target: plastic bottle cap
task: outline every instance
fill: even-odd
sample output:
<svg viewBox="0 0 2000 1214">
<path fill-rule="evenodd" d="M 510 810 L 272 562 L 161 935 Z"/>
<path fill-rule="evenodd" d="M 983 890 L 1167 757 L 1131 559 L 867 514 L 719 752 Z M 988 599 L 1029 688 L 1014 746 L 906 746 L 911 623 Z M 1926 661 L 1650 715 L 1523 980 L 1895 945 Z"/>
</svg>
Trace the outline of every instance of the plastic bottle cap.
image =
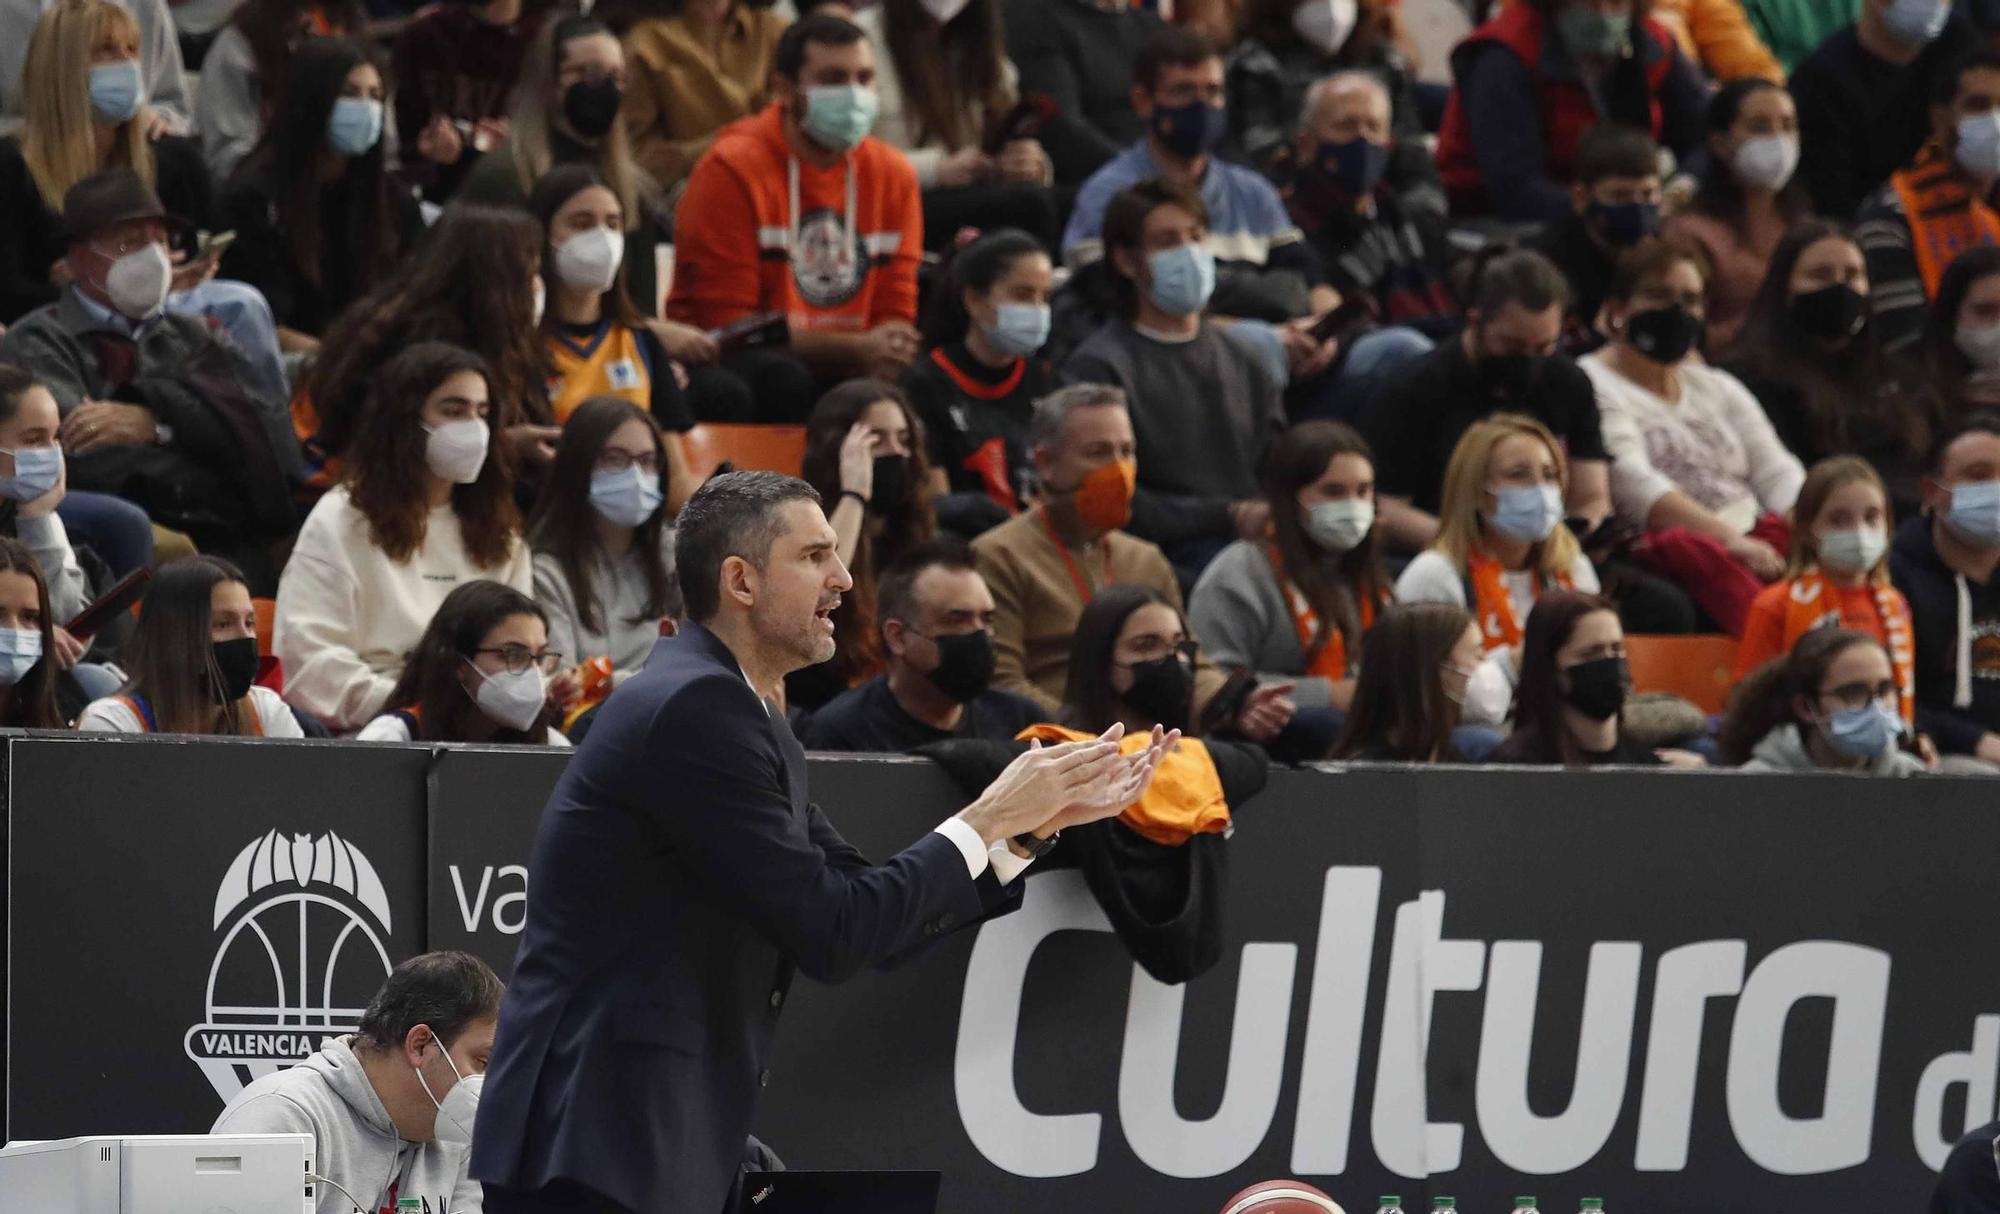
<svg viewBox="0 0 2000 1214">
<path fill-rule="evenodd" d="M 1603 1199 L 1596 1197 L 1587 1197 L 1582 1199 L 1582 1209 L 1589 1210 L 1603 1210 Z"/>
<path fill-rule="evenodd" d="M 1515 1200 L 1518 1206 L 1534 1206 L 1537 1199 L 1533 1196 L 1518 1196 Z"/>
<path fill-rule="evenodd" d="M 1400 1205 L 1400 1197 L 1397 1195 L 1383 1195 L 1378 1198 L 1378 1205 L 1389 1206 Z"/>
</svg>

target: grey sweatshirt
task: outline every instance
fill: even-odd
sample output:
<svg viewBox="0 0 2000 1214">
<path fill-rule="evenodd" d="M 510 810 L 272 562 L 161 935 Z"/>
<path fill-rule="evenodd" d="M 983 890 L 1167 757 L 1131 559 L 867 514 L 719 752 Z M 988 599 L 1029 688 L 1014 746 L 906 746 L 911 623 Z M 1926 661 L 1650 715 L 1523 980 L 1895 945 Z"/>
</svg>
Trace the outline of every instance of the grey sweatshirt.
<svg viewBox="0 0 2000 1214">
<path fill-rule="evenodd" d="M 1330 703 L 1330 680 L 1304 676 L 1305 656 L 1291 612 L 1262 545 L 1240 540 L 1225 547 L 1204 570 L 1188 600 L 1189 624 L 1207 656 L 1218 666 L 1228 670 L 1247 669 L 1257 673 L 1260 683 L 1296 681 L 1292 698 L 1299 707 L 1324 707 Z"/>
<path fill-rule="evenodd" d="M 1752 756 L 1740 770 L 1751 771 L 1796 773 L 1803 772 L 1835 772 L 1816 765 L 1807 753 L 1797 725 L 1784 725 L 1772 731 L 1753 748 Z M 1862 769 L 1854 769 L 1851 774 L 1874 776 L 1902 777 L 1925 774 L 1928 770 L 1922 760 L 1899 749 L 1894 749 Z"/>
<path fill-rule="evenodd" d="M 479 1184 L 467 1176 L 468 1150 L 435 1142 L 411 1143 L 400 1140 L 388 1113 L 350 1047 L 351 1037 L 340 1037 L 298 1065 L 254 1081 L 229 1102 L 212 1127 L 212 1133 L 305 1133 L 313 1135 L 316 1172 L 337 1181 L 371 1214 L 385 1204 L 394 1207 L 388 1193 L 393 1182 L 398 1198 L 422 1197 L 433 1214 L 480 1214 L 484 1198 Z M 352 1214 L 353 1207 L 334 1185 L 320 1184 L 317 1192 L 316 1214 Z"/>
<path fill-rule="evenodd" d="M 614 686 L 641 670 L 659 637 L 658 618 L 643 615 L 646 593 L 644 574 L 635 553 L 615 562 L 599 559 L 592 567 L 593 588 L 598 608 L 598 629 L 586 629 L 579 618 L 574 591 L 555 555 L 538 551 L 533 558 L 533 597 L 548 615 L 549 649 L 561 653 L 566 668 L 592 656 L 609 656 L 615 673 Z M 661 545 L 669 576 L 668 602 L 662 605 L 662 614 L 677 617 L 682 610 L 677 581 L 671 576 L 674 568 L 674 534 L 671 528 L 662 528 Z"/>
</svg>

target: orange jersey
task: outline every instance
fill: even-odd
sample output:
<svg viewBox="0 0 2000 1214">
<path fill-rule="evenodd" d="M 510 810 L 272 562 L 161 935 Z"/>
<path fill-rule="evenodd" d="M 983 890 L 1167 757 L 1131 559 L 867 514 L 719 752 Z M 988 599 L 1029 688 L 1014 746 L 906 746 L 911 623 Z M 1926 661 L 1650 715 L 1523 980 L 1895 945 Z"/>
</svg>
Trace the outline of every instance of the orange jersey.
<svg viewBox="0 0 2000 1214">
<path fill-rule="evenodd" d="M 580 404 L 597 395 L 618 396 L 646 411 L 651 409 L 652 369 L 642 342 L 634 331 L 607 317 L 592 337 L 581 341 L 561 332 L 546 332 L 544 340 L 552 373 L 546 384 L 555 423 L 562 425 Z"/>
<path fill-rule="evenodd" d="M 916 321 L 917 271 L 922 251 L 921 200 L 915 172 L 899 150 L 869 137 L 832 167 L 821 169 L 797 160 L 785 140 L 778 104 L 726 126 L 692 172 L 676 214 L 674 280 L 666 311 L 674 319 L 710 330 L 764 312 L 785 312 L 794 330 L 857 334 L 889 321 Z"/>
</svg>

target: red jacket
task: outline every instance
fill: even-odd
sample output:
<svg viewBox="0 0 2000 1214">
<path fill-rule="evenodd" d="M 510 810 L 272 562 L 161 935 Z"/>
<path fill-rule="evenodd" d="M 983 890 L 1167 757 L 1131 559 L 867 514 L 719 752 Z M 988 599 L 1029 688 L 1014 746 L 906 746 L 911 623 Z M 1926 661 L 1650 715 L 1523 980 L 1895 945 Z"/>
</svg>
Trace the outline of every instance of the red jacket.
<svg viewBox="0 0 2000 1214">
<path fill-rule="evenodd" d="M 1452 53 L 1454 76 L 1462 80 L 1475 55 L 1491 53 L 1484 44 L 1498 44 L 1525 64 L 1533 78 L 1547 160 L 1545 176 L 1565 183 L 1573 179 L 1575 150 L 1583 133 L 1601 119 L 1587 91 L 1576 79 L 1554 78 L 1544 71 L 1543 56 L 1547 23 L 1544 13 L 1533 3 L 1516 0 L 1465 38 Z M 1441 129 L 1436 154 L 1438 168 L 1455 212 L 1483 213 L 1493 209 L 1485 193 L 1459 88 L 1453 88 Z M 1673 36 L 1649 18 L 1640 24 L 1639 33 L 1646 43 L 1634 48 L 1643 66 L 1649 94 L 1650 136 L 1659 141 L 1665 121 L 1658 96 L 1673 63 Z"/>
</svg>

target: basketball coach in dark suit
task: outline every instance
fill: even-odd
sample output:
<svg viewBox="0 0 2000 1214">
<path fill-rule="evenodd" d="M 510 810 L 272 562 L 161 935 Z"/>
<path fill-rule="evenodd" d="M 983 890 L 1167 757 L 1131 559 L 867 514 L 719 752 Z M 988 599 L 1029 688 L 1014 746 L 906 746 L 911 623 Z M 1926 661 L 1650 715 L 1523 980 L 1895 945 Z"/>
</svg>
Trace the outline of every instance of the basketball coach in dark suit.
<svg viewBox="0 0 2000 1214">
<path fill-rule="evenodd" d="M 878 868 L 862 858 L 807 799 L 805 755 L 782 718 L 764 703 L 788 672 L 833 656 L 832 609 L 851 585 L 815 492 L 802 481 L 770 473 L 731 473 L 711 479 L 686 503 L 677 528 L 677 562 L 688 619 L 678 636 L 659 642 L 645 669 L 610 698 L 545 806 L 533 855 L 527 917 L 480 1102 L 470 1172 L 484 1183 L 487 1214 L 558 1211 L 720 1214 L 737 1175 L 793 970 L 834 983 L 923 947 L 948 931 L 1014 906 L 1019 872 L 1061 827 L 1114 815 L 1139 795 L 1173 734 L 1125 757 L 1115 736 L 1023 754 L 972 805 Z"/>
</svg>

